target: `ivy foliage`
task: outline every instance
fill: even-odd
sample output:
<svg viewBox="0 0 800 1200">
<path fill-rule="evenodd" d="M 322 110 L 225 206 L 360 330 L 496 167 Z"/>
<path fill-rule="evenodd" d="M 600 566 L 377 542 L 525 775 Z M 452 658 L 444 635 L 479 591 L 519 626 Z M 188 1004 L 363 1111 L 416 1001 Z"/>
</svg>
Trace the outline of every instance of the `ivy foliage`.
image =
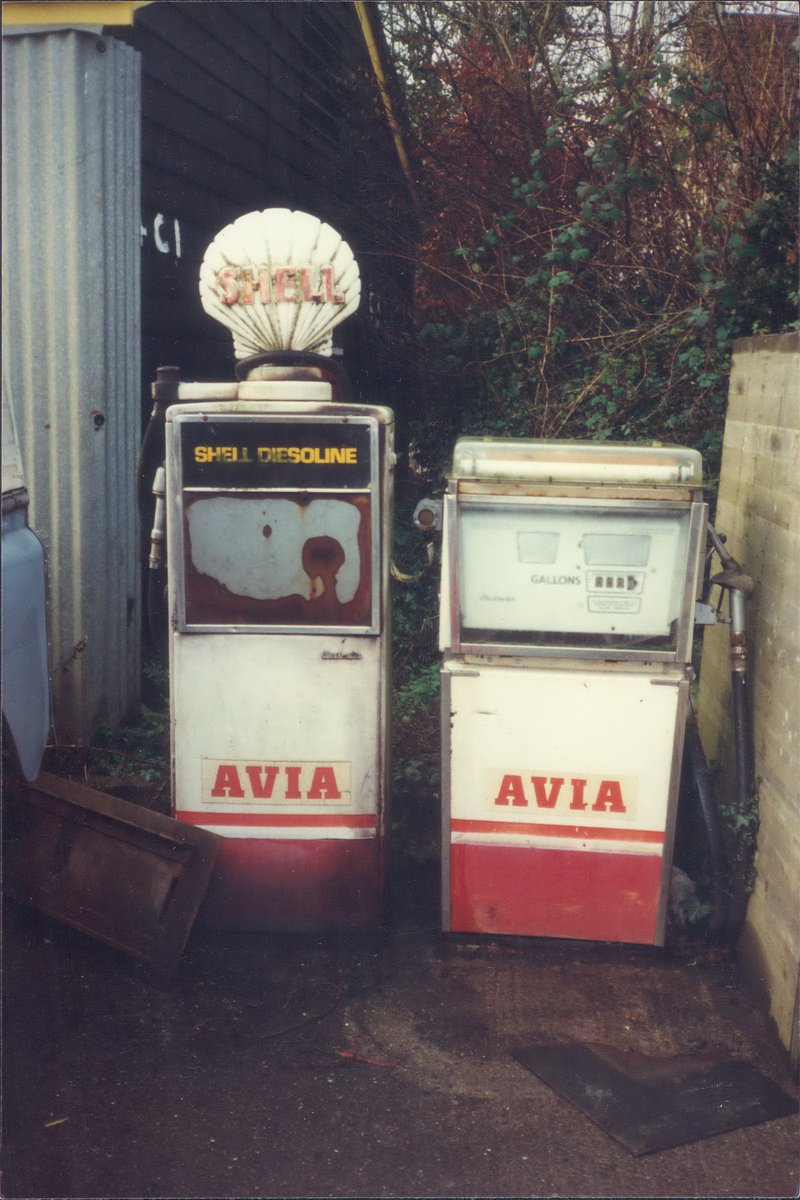
<svg viewBox="0 0 800 1200">
<path fill-rule="evenodd" d="M 618 279 L 625 302 L 606 297 L 604 239 L 597 237 L 597 222 L 606 226 L 609 239 L 623 220 L 621 206 L 631 178 L 624 172 L 602 186 L 577 185 L 575 193 L 577 216 L 553 235 L 552 247 L 526 275 L 505 276 L 506 296 L 493 308 L 469 304 L 458 321 L 426 321 L 418 333 L 424 357 L 435 364 L 439 399 L 451 411 L 445 434 L 451 439 L 460 433 L 623 440 L 660 439 L 692 445 L 702 452 L 713 479 L 719 463 L 732 349 L 736 338 L 797 328 L 797 285 L 793 247 L 797 152 L 789 147 L 781 161 L 763 170 L 763 197 L 746 210 L 729 234 L 724 254 L 699 239 L 682 265 L 680 304 L 642 278 Z M 479 274 L 496 244 L 496 234 L 492 231 L 471 251 L 460 246 L 455 253 Z M 515 185 L 524 205 L 540 182 L 540 171 L 532 171 L 533 178 Z M 603 317 L 592 332 L 583 332 L 591 308 Z M 498 224 L 519 215 L 508 211 Z"/>
</svg>

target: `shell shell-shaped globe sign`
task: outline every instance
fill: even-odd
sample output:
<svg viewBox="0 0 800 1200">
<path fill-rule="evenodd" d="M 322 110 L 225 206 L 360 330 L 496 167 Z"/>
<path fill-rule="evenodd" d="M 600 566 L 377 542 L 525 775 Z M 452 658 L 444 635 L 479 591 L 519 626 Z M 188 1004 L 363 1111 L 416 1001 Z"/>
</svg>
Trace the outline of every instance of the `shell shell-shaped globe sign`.
<svg viewBox="0 0 800 1200">
<path fill-rule="evenodd" d="M 332 227 L 306 212 L 277 208 L 245 214 L 221 230 L 207 250 L 200 271 L 200 296 L 205 311 L 232 331 L 237 360 L 268 351 L 290 350 L 332 354 L 332 330 L 358 307 L 360 296 L 360 273 L 350 247 Z"/>
</svg>

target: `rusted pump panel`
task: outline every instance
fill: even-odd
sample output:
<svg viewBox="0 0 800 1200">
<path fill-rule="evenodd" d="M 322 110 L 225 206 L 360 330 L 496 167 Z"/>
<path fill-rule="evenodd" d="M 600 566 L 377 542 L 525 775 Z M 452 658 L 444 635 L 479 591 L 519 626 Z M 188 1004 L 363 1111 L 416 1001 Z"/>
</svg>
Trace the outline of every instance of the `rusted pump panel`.
<svg viewBox="0 0 800 1200">
<path fill-rule="evenodd" d="M 120 949 L 164 973 L 172 972 L 180 957 L 211 876 L 220 839 L 212 833 L 180 823 L 139 806 L 61 778 L 41 772 L 33 784 L 16 783 L 5 790 L 4 889 L 9 896 L 75 928 Z"/>
</svg>

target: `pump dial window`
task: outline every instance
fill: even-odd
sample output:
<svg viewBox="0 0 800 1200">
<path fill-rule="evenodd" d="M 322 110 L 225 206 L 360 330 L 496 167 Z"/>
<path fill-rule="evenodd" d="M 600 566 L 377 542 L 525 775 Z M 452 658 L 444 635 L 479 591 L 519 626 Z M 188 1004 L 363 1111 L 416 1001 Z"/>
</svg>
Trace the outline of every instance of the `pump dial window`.
<svg viewBox="0 0 800 1200">
<path fill-rule="evenodd" d="M 587 566 L 643 567 L 647 565 L 650 553 L 651 539 L 650 535 L 621 534 L 604 533 L 584 533 L 581 542 Z"/>
<path fill-rule="evenodd" d="M 558 533 L 544 532 L 517 532 L 518 561 L 521 563 L 550 564 L 555 562 L 558 554 L 559 538 Z"/>
<path fill-rule="evenodd" d="M 185 492 L 186 620 L 191 624 L 365 625 L 370 623 L 371 591 L 370 505 L 368 496 L 290 498 L 273 494 L 193 496 Z"/>
</svg>

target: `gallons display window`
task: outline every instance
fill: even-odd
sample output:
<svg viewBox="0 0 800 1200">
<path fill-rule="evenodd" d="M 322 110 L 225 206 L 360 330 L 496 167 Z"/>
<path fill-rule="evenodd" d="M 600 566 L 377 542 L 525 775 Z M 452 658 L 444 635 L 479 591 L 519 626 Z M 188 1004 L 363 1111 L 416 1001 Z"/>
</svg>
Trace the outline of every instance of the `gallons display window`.
<svg viewBox="0 0 800 1200">
<path fill-rule="evenodd" d="M 685 596 L 690 523 L 690 510 L 661 504 L 607 507 L 463 499 L 458 505 L 457 548 L 458 609 L 462 641 L 480 643 L 616 646 L 621 648 L 645 644 L 667 649 L 674 647 Z"/>
</svg>

